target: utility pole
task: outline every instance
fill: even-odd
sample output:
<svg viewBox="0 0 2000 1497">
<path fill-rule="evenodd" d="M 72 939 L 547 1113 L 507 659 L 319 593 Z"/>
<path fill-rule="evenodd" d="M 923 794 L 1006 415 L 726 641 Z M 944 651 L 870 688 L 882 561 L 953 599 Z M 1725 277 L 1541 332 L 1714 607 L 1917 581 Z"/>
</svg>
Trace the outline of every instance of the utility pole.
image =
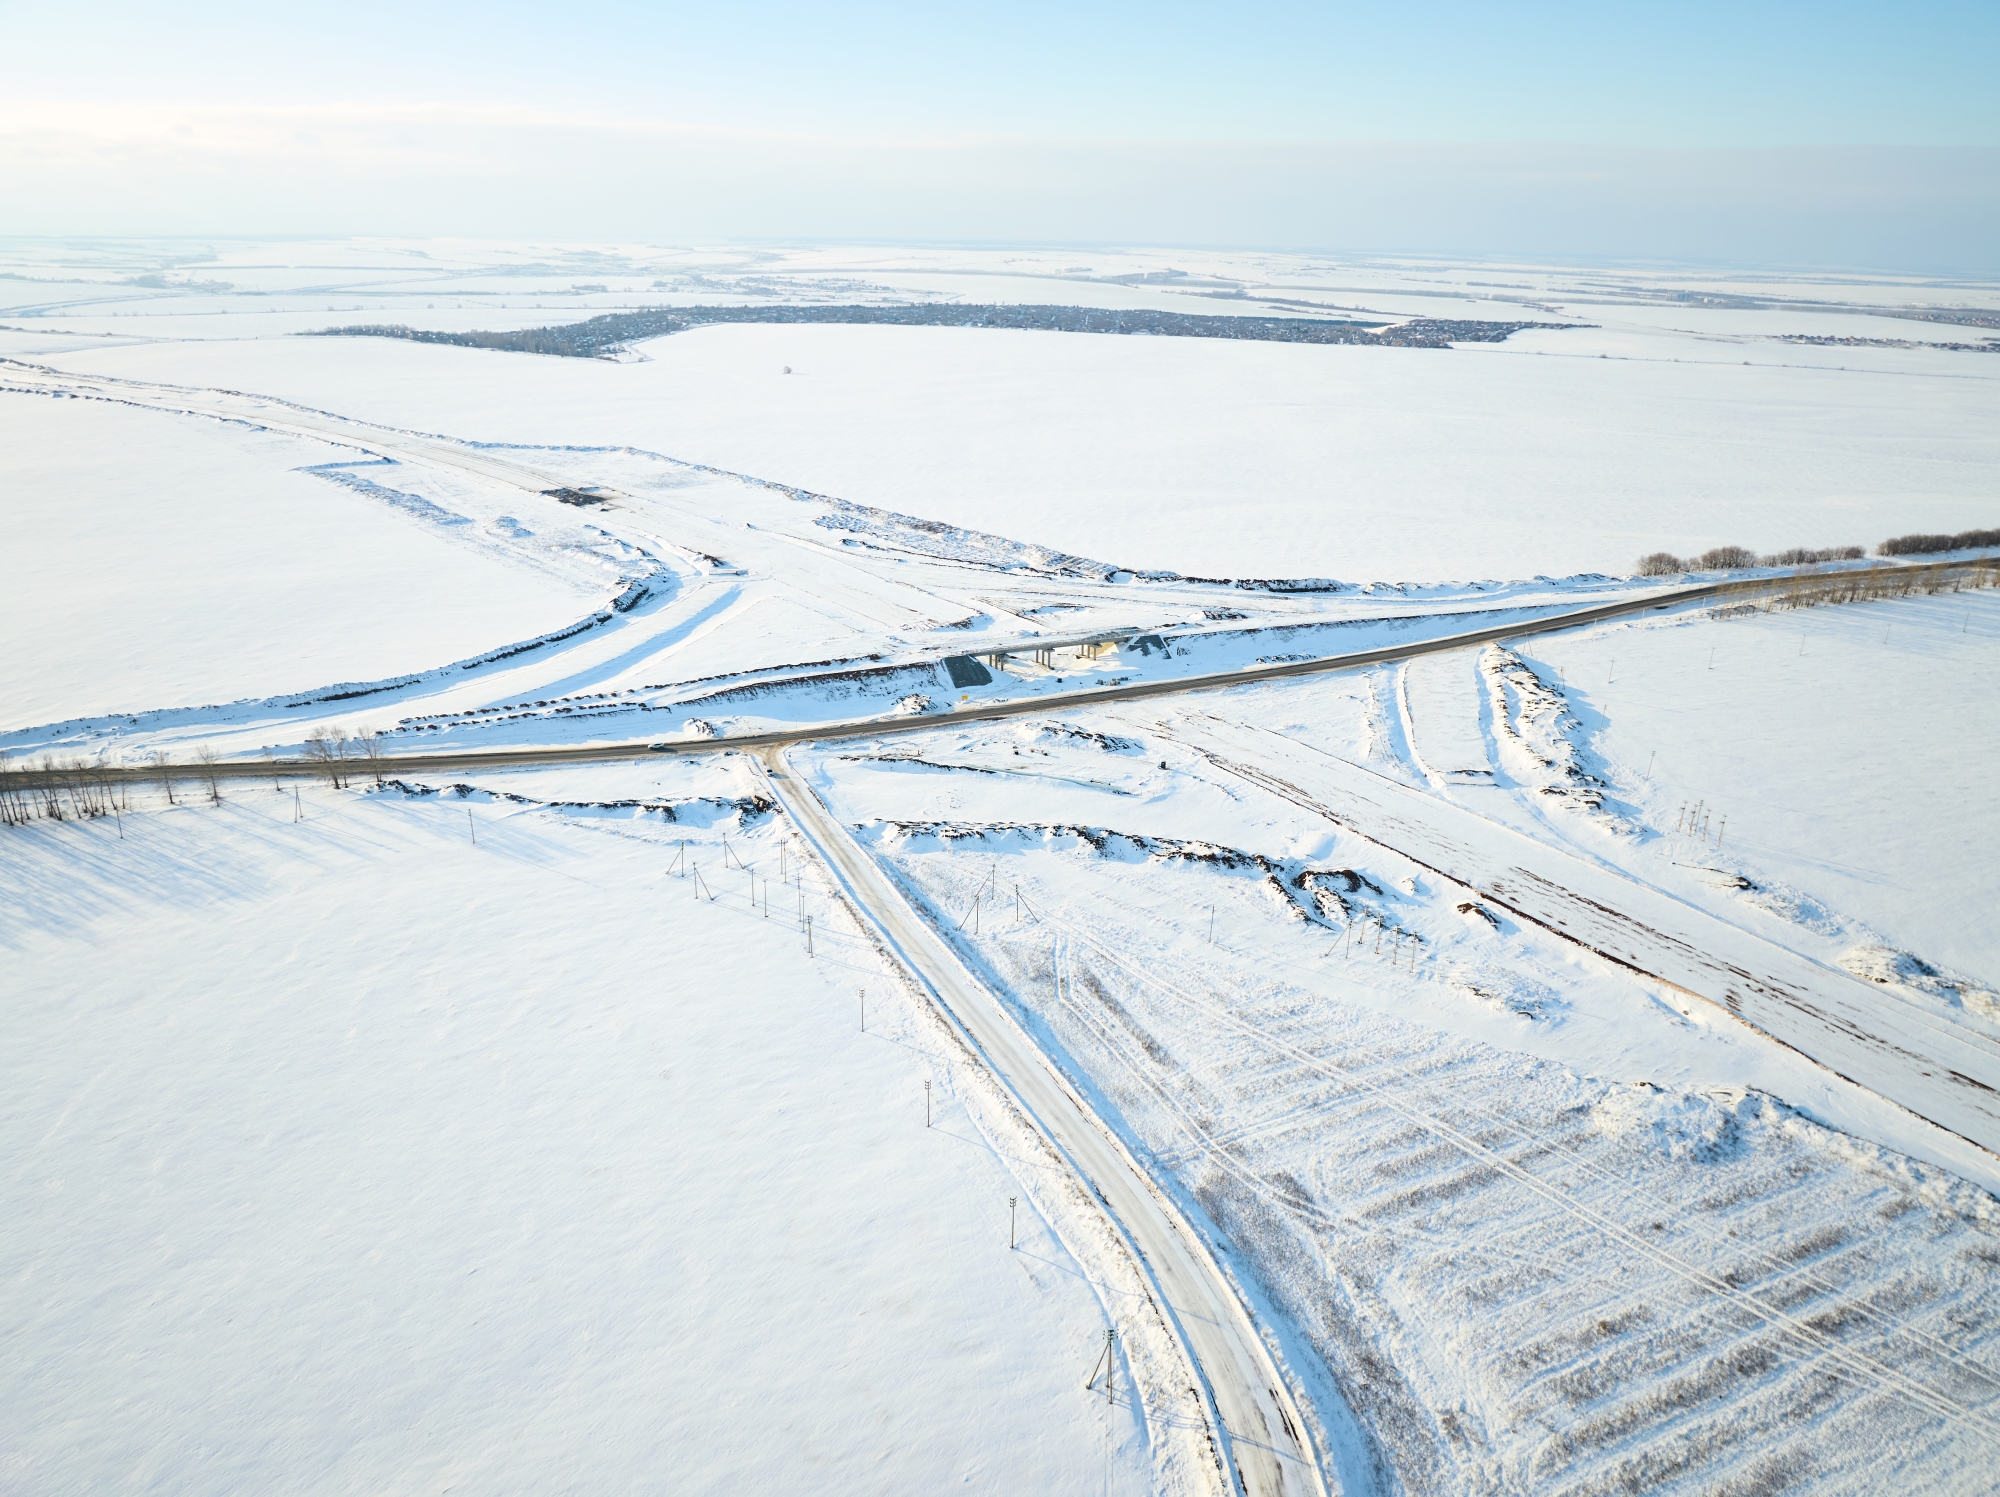
<svg viewBox="0 0 2000 1497">
<path fill-rule="evenodd" d="M 1016 1226 L 1016 1210 L 1018 1203 L 1018 1197 L 1009 1196 L 1010 1218 L 1010 1251 L 1015 1250 L 1017 1241 Z"/>
<path fill-rule="evenodd" d="M 469 829 L 472 845 L 476 846 L 476 824 L 469 806 L 467 806 L 467 812 Z"/>
<path fill-rule="evenodd" d="M 1106 1381 L 1107 1401 L 1111 1401 L 1114 1395 L 1113 1380 L 1115 1365 L 1113 1351 L 1116 1334 L 1115 1329 L 1107 1328 L 1104 1334 L 1104 1345 L 1085 1385 L 1087 1390 L 1094 1387 L 1099 1367 L 1103 1367 Z"/>
<path fill-rule="evenodd" d="M 295 802 L 295 815 L 294 819 L 295 823 L 303 821 L 302 804 L 299 795 L 298 787 L 294 786 Z"/>
<path fill-rule="evenodd" d="M 1214 931 L 1216 908 L 1212 903 L 1210 911 L 1211 915 L 1208 944 L 1214 945 Z"/>
<path fill-rule="evenodd" d="M 925 1095 L 926 1121 L 925 1126 L 928 1130 L 932 1125 L 931 1099 L 932 1087 L 932 1080 L 926 1079 L 924 1083 Z"/>
</svg>

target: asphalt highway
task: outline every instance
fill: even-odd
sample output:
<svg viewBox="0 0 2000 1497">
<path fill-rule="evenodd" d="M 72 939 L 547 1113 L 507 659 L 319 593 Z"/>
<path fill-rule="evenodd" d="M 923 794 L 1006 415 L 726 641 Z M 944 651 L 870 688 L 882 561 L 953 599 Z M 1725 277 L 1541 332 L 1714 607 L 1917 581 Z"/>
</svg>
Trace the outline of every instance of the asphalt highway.
<svg viewBox="0 0 2000 1497">
<path fill-rule="evenodd" d="M 346 760 L 343 775 L 402 775 L 640 759 L 656 753 L 699 754 L 730 750 L 758 750 L 809 742 L 932 730 L 949 724 L 1046 715 L 1068 709 L 1203 691 L 1347 670 L 1506 639 L 1523 638 L 1698 601 L 1770 589 L 1771 578 L 1682 587 L 1447 636 L 1318 659 L 1253 665 L 1223 672 L 1132 682 L 1120 685 L 961 705 L 956 711 L 912 717 L 881 717 L 821 723 L 771 732 L 698 739 L 414 753 L 386 750 L 378 761 Z M 324 764 L 308 759 L 218 761 L 211 771 L 219 778 L 317 777 L 327 773 Z M 161 771 L 150 766 L 91 769 L 92 779 L 158 781 Z M 41 771 L 23 768 L 16 783 L 31 787 L 43 778 Z M 194 765 L 178 765 L 175 778 L 197 778 Z"/>
</svg>

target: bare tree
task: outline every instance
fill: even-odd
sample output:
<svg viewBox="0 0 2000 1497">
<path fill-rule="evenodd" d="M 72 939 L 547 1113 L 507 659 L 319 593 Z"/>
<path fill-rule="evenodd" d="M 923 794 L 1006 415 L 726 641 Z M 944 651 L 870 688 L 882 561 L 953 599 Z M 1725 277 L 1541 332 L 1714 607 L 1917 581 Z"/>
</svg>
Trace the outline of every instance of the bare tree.
<svg viewBox="0 0 2000 1497">
<path fill-rule="evenodd" d="M 33 816 L 33 801 L 23 796 L 15 780 L 21 769 L 0 754 L 0 826 L 21 826 Z"/>
<path fill-rule="evenodd" d="M 383 770 L 380 733 L 364 727 L 358 729 L 351 741 L 357 756 L 362 760 L 373 777 L 378 788 L 383 784 Z"/>
<path fill-rule="evenodd" d="M 204 744 L 195 749 L 195 757 L 199 766 L 199 772 L 207 786 L 212 803 L 219 805 L 222 799 L 219 789 L 219 777 L 216 770 L 217 757 L 211 746 Z"/>
<path fill-rule="evenodd" d="M 78 819 L 92 819 L 98 812 L 80 759 L 51 760 L 59 772 L 62 789 L 67 795 L 71 814 Z"/>
<path fill-rule="evenodd" d="M 1859 560 L 1866 554 L 1860 546 L 1840 546 L 1842 547 L 1813 548 L 1795 547 L 1763 557 L 1758 565 L 1767 567 L 1812 565 L 1843 560 Z"/>
<path fill-rule="evenodd" d="M 1932 553 L 1956 550 L 2000 546 L 2000 529 L 1962 531 L 1953 535 L 1912 534 L 1885 540 L 1877 548 L 1877 555 L 1886 556 Z"/>
<path fill-rule="evenodd" d="M 346 757 L 346 740 L 342 729 L 317 726 L 307 737 L 305 745 L 308 757 L 318 763 L 333 789 L 339 789 L 344 787 L 343 762 Z"/>
<path fill-rule="evenodd" d="M 174 792 L 170 758 L 164 750 L 156 749 L 151 752 L 150 762 L 159 776 L 161 784 L 171 806 L 177 804 Z"/>
<path fill-rule="evenodd" d="M 94 762 L 78 758 L 71 761 L 70 768 L 72 791 L 85 817 L 94 819 L 115 814 L 113 790 L 101 759 Z"/>
<path fill-rule="evenodd" d="M 38 786 L 38 797 L 44 815 L 52 820 L 61 821 L 67 819 L 64 804 L 57 760 L 50 756 L 44 756 L 40 766 L 41 776 Z"/>
</svg>

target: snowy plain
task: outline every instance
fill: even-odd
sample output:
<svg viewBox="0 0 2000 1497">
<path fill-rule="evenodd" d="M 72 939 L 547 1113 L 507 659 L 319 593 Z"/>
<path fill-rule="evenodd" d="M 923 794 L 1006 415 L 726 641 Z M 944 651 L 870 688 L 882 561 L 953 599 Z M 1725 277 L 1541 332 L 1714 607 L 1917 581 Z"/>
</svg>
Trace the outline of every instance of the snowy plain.
<svg viewBox="0 0 2000 1497">
<path fill-rule="evenodd" d="M 372 340 L 213 341 L 48 354 L 59 368 L 262 391 L 352 415 L 487 441 L 629 445 L 1136 567 L 1212 575 L 1286 575 L 1425 582 L 1625 570 L 1651 550 L 1873 544 L 1891 532 L 1984 525 L 2000 435 L 2000 361 L 1936 353 L 1922 370 L 1795 368 L 1675 334 L 1523 333 L 1501 345 L 1440 351 L 1089 336 L 984 329 L 742 326 L 701 329 L 641 345 L 649 363 L 545 359 Z"/>
<path fill-rule="evenodd" d="M 1641 551 L 1840 544 L 1993 524 L 2000 288 L 1739 273 L 1152 254 L 347 244 L 7 248 L 0 398 L 15 527 L 59 559 L 8 599 L 5 748 L 139 765 L 151 751 L 293 752 L 311 726 L 387 731 L 394 752 L 689 738 L 1330 653 L 1628 595 Z M 2000 1047 L 1993 817 L 1975 778 L 1995 731 L 1996 593 L 1979 590 L 1786 611 L 1688 609 L 1332 675 L 793 750 L 793 762 L 944 938 L 994 986 L 1221 1260 L 1299 1395 L 1334 1484 L 1351 1491 L 1980 1491 L 1999 1437 L 1996 1158 L 1708 1002 L 1454 891 L 1405 855 L 1272 790 L 1271 776 L 1377 778 L 1437 827 L 1529 842 L 1742 939 L 1981 1060 Z M 1212 1491 L 1189 1434 L 1080 1386 L 1102 1326 L 1130 1324 L 1130 1261 L 825 888 L 741 758 L 683 759 L 304 790 L 143 786 L 130 816 L 6 828 L 11 1009 L 6 1277 L 22 1341 L 1 1468 L 38 1490 L 633 1486 Z M 937 328 L 729 326 L 647 341 L 624 363 L 294 334 L 348 321 L 526 328 L 634 306 L 916 300 L 1569 323 L 1442 351 Z M 960 688 L 942 658 L 1006 648 L 993 684 Z M 1126 644 L 1032 660 L 1035 638 L 1108 630 Z M 886 1008 L 863 1036 L 848 1005 L 879 983 Z M 1023 1198 L 1024 1252 L 1005 1253 L 1006 1196 Z M 1306 593 L 1231 582 L 1302 576 L 1338 580 Z"/>
<path fill-rule="evenodd" d="M 156 271 L 157 289 L 42 282 L 50 270 L 21 259 L 23 318 L 0 307 L 0 351 L 127 377 L 253 388 L 348 414 L 488 441 L 626 444 L 1134 566 L 1228 575 L 1305 575 L 1426 581 L 1623 570 L 1649 550 L 1870 544 L 1899 529 L 1956 530 L 1986 523 L 2000 430 L 2000 360 L 1940 345 L 1991 346 L 1994 288 L 1855 278 L 1826 283 L 1724 274 L 1313 262 L 1309 257 L 685 251 L 560 256 L 544 245 L 473 258 L 464 246 L 225 247 L 200 270 Z M 905 300 L 1078 303 L 1220 313 L 1508 318 L 1561 326 L 1443 352 L 947 329 L 726 326 L 646 342 L 640 363 L 521 358 L 445 347 L 299 345 L 283 335 L 349 322 L 397 322 L 454 329 L 545 325 L 632 306 Z M 1988 308 L 1986 328 L 1890 316 L 1936 304 Z M 1817 346 L 1784 339 L 1845 336 L 1898 346 Z"/>
<path fill-rule="evenodd" d="M 1568 633 L 1524 644 L 1520 652 L 1559 680 L 1602 761 L 1622 771 L 1611 792 L 1662 836 L 1651 850 L 1666 851 L 1681 807 L 1705 802 L 1721 847 L 1688 862 L 1720 866 L 1760 887 L 1732 892 L 1801 930 L 1816 926 L 1830 949 L 1884 943 L 1993 983 L 2000 974 L 2000 934 L 1989 917 L 2000 815 L 1980 789 L 1984 758 L 1966 745 L 2000 742 L 2000 624 L 1992 593 L 1884 600 L 1861 606 L 1667 621 L 1654 627 Z M 1846 925 L 1840 911 L 1864 914 L 1874 929 Z M 1722 881 L 1706 866 L 1689 870 L 1706 887 Z"/>
<path fill-rule="evenodd" d="M 0 635 L 8 640 L 7 714 L 16 723 L 71 715 L 190 706 L 295 689 L 305 682 L 371 679 L 472 653 L 500 637 L 558 627 L 592 607 L 599 591 L 580 578 L 512 566 L 440 532 L 440 527 L 307 470 L 354 463 L 355 451 L 102 403 L 18 397 L 0 402 L 0 484 L 10 496 L 10 523 L 24 564 L 0 598 Z"/>
<path fill-rule="evenodd" d="M 1144 1490 L 1148 1458 L 1124 1405 L 1078 1396 L 1101 1330 L 1097 1287 L 1035 1210 L 1032 1161 L 1001 1157 L 952 1085 L 952 1056 L 872 952 L 825 920 L 824 900 L 781 886 L 774 919 L 700 897 L 683 861 L 720 883 L 728 857 L 777 875 L 770 816 L 699 803 L 755 797 L 740 770 L 627 771 L 616 787 L 657 803 L 680 803 L 682 820 L 605 817 L 535 803 L 604 794 L 590 773 L 499 775 L 492 791 L 521 797 L 233 790 L 219 806 L 156 795 L 110 824 L 46 824 L 8 839 L 1 929 L 10 975 L 0 1132 L 9 1164 L 0 1232 L 12 1350 L 0 1375 L 3 1485 L 13 1491 Z M 810 959 L 790 898 L 805 898 L 823 915 Z M 1007 1197 L 1021 1195 L 1020 1251 L 1009 1253 Z M 925 1082 L 936 1082 L 936 1126 L 924 1128 Z"/>
</svg>

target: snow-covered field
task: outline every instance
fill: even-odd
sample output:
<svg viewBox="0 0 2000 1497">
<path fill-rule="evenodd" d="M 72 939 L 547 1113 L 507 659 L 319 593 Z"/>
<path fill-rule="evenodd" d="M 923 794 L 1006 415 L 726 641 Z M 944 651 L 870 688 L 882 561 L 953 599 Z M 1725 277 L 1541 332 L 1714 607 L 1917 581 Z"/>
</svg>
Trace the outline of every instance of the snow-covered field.
<svg viewBox="0 0 2000 1497">
<path fill-rule="evenodd" d="M 7 640 L 6 713 L 16 725 L 74 715 L 195 706 L 326 682 L 375 679 L 473 653 L 498 638 L 559 628 L 597 604 L 601 591 L 579 576 L 515 565 L 451 530 L 475 528 L 463 516 L 437 509 L 417 511 L 352 463 L 365 456 L 350 449 L 105 403 L 18 396 L 0 401 L 0 483 L 7 495 L 16 564 L 0 602 L 0 633 Z"/>
<path fill-rule="evenodd" d="M 1130 1138 L 1284 1317 L 1292 1366 L 1329 1370 L 1314 1386 L 1328 1444 L 1356 1424 L 1370 1481 L 1422 1491 L 1758 1487 L 1976 1491 L 2000 1423 L 2000 1218 L 1995 1161 L 1666 984 L 1635 977 L 1548 930 L 1484 905 L 1385 843 L 1270 794 L 1201 753 L 1216 714 L 1276 724 L 1282 737 L 1421 781 L 1408 739 L 1396 734 L 1397 668 L 1345 692 L 1293 682 L 1165 713 L 1124 709 L 827 747 L 811 757 L 822 791 Z M 1888 1040 L 1926 1021 L 1961 1025 L 1960 1047 L 2000 1051 L 1991 932 L 1963 927 L 1976 891 L 1916 871 L 1923 864 L 1989 871 L 1994 818 L 1953 795 L 1943 755 L 1906 764 L 1908 843 L 1831 881 L 1816 876 L 1835 861 L 1784 804 L 1694 860 L 1613 733 L 1577 731 L 1586 774 L 1607 770 L 1603 801 L 1549 808 L 1470 688 L 1461 703 L 1492 778 L 1434 792 L 1470 813 L 1456 835 L 1545 819 L 1544 840 L 1601 857 L 1690 905 L 1731 913 L 1754 938 L 1824 957 L 1829 992 L 1846 964 L 1890 982 L 1875 1023 Z M 1785 716 L 1784 663 L 1739 649 L 1733 698 L 1691 673 L 1656 671 L 1640 726 L 1736 706 L 1727 782 L 1748 800 L 1788 779 L 1800 749 L 1756 718 Z M 2000 621 L 1990 594 L 1891 605 L 1912 635 L 1902 685 L 1914 694 L 1991 672 Z M 1682 656 L 1705 639 L 1790 627 L 1771 618 L 1616 628 L 1549 639 L 1550 653 L 1590 660 L 1641 641 Z M 1910 875 L 1960 935 L 1953 972 L 1882 944 L 1916 895 L 1867 896 Z M 1841 680 L 1885 666 L 1869 606 L 1814 614 Z M 1616 722 L 1618 705 L 1576 685 L 1573 724 Z M 1950 633 L 1969 605 L 1984 635 Z M 1851 1434 L 1833 1447 L 1819 1433 L 1829 1419 Z M 1838 735 L 1816 748 L 1845 765 Z"/>
<path fill-rule="evenodd" d="M 2000 360 L 1945 353 L 1917 356 L 1918 367 L 1831 369 L 1728 357 L 1742 347 L 1668 333 L 1529 332 L 1500 345 L 1443 351 L 1104 337 L 981 329 L 745 326 L 706 328 L 642 345 L 650 363 L 544 359 L 364 339 L 327 346 L 265 339 L 67 351 L 46 358 L 60 368 L 261 390 L 345 413 L 495 442 L 630 444 L 863 502 L 1009 534 L 1128 566 L 1222 575 L 1297 575 L 1421 581 L 1623 570 L 1650 550 L 1869 544 L 1905 529 L 1956 529 L 1988 523 L 1989 477 L 2000 451 Z"/>
<path fill-rule="evenodd" d="M 1 608 L 0 751 L 115 766 L 297 755 L 313 733 L 377 733 L 393 758 L 658 744 L 675 755 L 552 768 L 352 769 L 350 782 L 128 783 L 118 816 L 54 819 L 1 785 L 0 916 L 10 976 L 0 1240 L 9 1342 L 0 1484 L 29 1491 L 494 1489 L 1223 1491 L 1195 1365 L 1123 1224 L 928 999 L 880 911 L 823 865 L 737 737 L 847 727 L 784 752 L 861 852 L 1011 1014 L 1214 1261 L 1291 1390 L 1331 1492 L 1981 1492 L 2000 1448 L 2000 950 L 1990 920 L 2000 823 L 1980 779 L 2000 722 L 2000 591 L 1968 571 L 1931 592 L 1797 609 L 1725 598 L 1312 675 L 1091 705 L 1092 692 L 1502 631 L 1675 584 L 1625 576 L 1643 551 L 1835 545 L 2000 524 L 2000 288 L 1898 280 L 1212 255 L 354 243 L 7 247 L 0 263 L 0 476 L 19 555 Z M 910 300 L 1562 325 L 1438 349 L 855 325 L 706 327 L 589 360 L 297 332 L 350 322 L 504 331 L 646 306 L 886 304 Z M 1083 1386 L 1107 1325 L 1121 1329 L 1117 1397 Z"/>
<path fill-rule="evenodd" d="M 1129 1410 L 1080 1395 L 1108 1300 L 1036 1210 L 1063 1200 L 1004 1129 L 988 1135 L 942 1035 L 811 886 L 770 889 L 771 916 L 751 914 L 736 859 L 777 880 L 780 833 L 740 769 L 497 775 L 475 796 L 303 793 L 244 786 L 216 805 L 149 794 L 121 823 L 40 824 L 8 834 L 0 931 L 10 975 L 1 1112 L 0 1262 L 10 1349 L 0 1376 L 0 1486 L 25 1492 L 799 1490 L 1142 1491 L 1148 1457 Z M 679 818 L 540 804 L 614 794 L 678 807 Z M 1021 1196 L 1019 1251 L 1008 1252 L 1008 1196 Z M 810 959 L 795 907 L 820 915 Z M 924 1128 L 925 1082 L 935 1083 L 936 1127 Z"/>
<path fill-rule="evenodd" d="M 1525 643 L 1518 652 L 1559 682 L 1598 761 L 1618 768 L 1608 793 L 1659 836 L 1652 852 L 1682 851 L 1689 897 L 1741 902 L 1787 928 L 1788 939 L 1819 942 L 1831 961 L 1856 948 L 1883 948 L 1971 976 L 1990 990 L 2000 978 L 2000 932 L 1990 917 L 1994 873 L 2000 866 L 2000 810 L 1980 790 L 1983 755 L 1969 747 L 2000 739 L 2000 598 L 1980 592 L 1716 619 L 1679 617 L 1656 624 L 1569 633 Z M 1709 807 L 1710 837 L 1691 854 L 1671 836 L 1683 806 Z M 1581 829 L 1576 817 L 1545 819 L 1573 840 Z M 1599 835 L 1600 848 L 1631 845 Z M 1731 874 L 1752 886 L 1728 888 Z"/>
<path fill-rule="evenodd" d="M 1992 330 L 1868 314 L 1875 306 L 2000 304 L 1993 289 L 1900 282 L 1758 285 L 1706 275 L 1590 276 L 1542 267 L 1406 267 L 1212 256 L 1051 257 L 764 254 L 752 264 L 718 251 L 699 272 L 669 256 L 533 262 L 496 282 L 477 265 L 356 255 L 337 296 L 287 288 L 329 280 L 300 246 L 279 256 L 239 253 L 167 281 L 241 282 L 242 294 L 20 285 L 39 312 L 0 336 L 0 348 L 71 369 L 259 390 L 354 415 L 487 441 L 627 444 L 1134 566 L 1233 575 L 1314 575 L 1420 581 L 1622 570 L 1651 550 L 1870 544 L 1895 531 L 1986 525 L 2000 444 L 2000 360 L 1937 346 L 1981 343 Z M 1158 306 L 1184 312 L 1533 320 L 1571 326 L 1440 352 L 933 328 L 715 327 L 644 344 L 645 363 L 529 358 L 367 340 L 326 348 L 270 335 L 375 320 L 459 329 L 560 323 L 623 306 L 904 299 Z M 1797 307 L 1694 305 L 1675 296 L 1750 300 L 1760 294 Z M 1858 338 L 1892 346 L 1800 344 L 1791 337 Z M 1247 286 L 1263 300 L 1215 299 Z"/>
</svg>

